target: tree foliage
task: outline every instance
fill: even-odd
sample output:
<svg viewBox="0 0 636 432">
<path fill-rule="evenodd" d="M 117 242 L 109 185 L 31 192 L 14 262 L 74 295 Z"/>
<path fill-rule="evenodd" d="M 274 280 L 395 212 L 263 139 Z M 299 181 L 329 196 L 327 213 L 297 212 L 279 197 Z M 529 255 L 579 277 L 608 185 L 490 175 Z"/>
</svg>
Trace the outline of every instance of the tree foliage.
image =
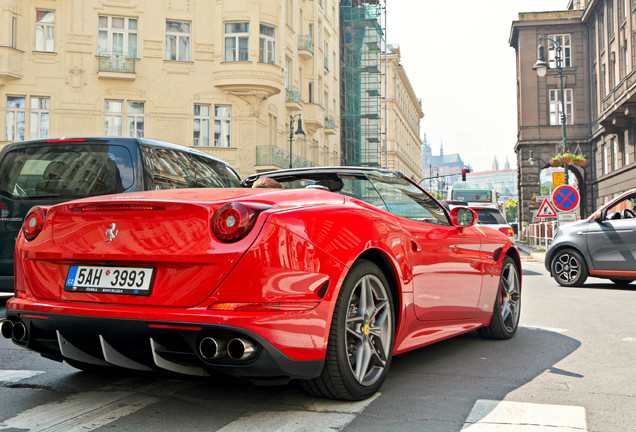
<svg viewBox="0 0 636 432">
<path fill-rule="evenodd" d="M 511 198 L 509 198 L 505 205 L 506 217 L 507 221 L 511 222 L 519 220 L 518 219 L 518 201 Z"/>
</svg>

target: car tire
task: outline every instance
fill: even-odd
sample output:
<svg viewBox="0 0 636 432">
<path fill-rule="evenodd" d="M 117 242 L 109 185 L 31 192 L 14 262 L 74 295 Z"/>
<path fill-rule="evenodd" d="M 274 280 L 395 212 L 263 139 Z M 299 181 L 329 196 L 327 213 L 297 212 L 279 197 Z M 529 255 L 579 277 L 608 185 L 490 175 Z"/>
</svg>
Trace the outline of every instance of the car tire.
<svg viewBox="0 0 636 432">
<path fill-rule="evenodd" d="M 521 286 L 519 274 L 519 268 L 517 264 L 510 256 L 506 256 L 503 261 L 499 285 L 496 298 L 494 304 L 492 318 L 488 326 L 477 329 L 478 334 L 484 338 L 502 340 L 513 338 L 517 330 L 520 316 L 521 298 Z"/>
<path fill-rule="evenodd" d="M 625 286 L 630 284 L 634 280 L 620 279 L 609 279 L 615 284 L 621 286 Z"/>
<path fill-rule="evenodd" d="M 551 272 L 553 277 L 560 285 L 568 287 L 578 287 L 583 285 L 588 276 L 588 269 L 584 258 L 580 253 L 573 249 L 563 249 L 558 251 L 551 262 Z"/>
<path fill-rule="evenodd" d="M 318 378 L 302 381 L 303 388 L 314 396 L 345 400 L 363 400 L 375 394 L 382 385 L 388 372 L 392 357 L 395 333 L 393 301 L 391 292 L 386 278 L 378 266 L 367 260 L 359 260 L 351 269 L 344 282 L 337 299 L 331 324 L 325 363 L 322 373 Z"/>
</svg>

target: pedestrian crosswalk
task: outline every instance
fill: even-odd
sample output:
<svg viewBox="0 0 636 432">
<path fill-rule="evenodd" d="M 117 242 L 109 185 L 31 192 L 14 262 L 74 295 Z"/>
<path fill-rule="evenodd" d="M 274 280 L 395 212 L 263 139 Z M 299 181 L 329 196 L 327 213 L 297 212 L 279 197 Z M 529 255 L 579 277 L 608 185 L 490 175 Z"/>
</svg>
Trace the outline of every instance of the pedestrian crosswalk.
<svg viewBox="0 0 636 432">
<path fill-rule="evenodd" d="M 24 379 L 39 375 L 44 373 L 44 371 L 20 370 L 0 370 L 0 382 L 7 383 L 15 383 Z"/>
<path fill-rule="evenodd" d="M 117 392 L 94 391 L 73 395 L 63 400 L 39 406 L 21 413 L 0 423 L 0 430 L 7 429 L 16 429 L 43 432 L 89 432 L 113 422 L 118 419 L 135 412 L 157 401 L 157 398 L 150 397 L 132 392 Z"/>
<path fill-rule="evenodd" d="M 104 427 L 117 430 L 116 422 L 139 411 L 157 404 L 165 397 L 186 392 L 192 383 L 188 381 L 160 380 L 140 385 L 135 378 L 123 378 L 119 384 L 115 383 L 103 388 L 72 394 L 55 401 L 30 408 L 4 419 L 0 418 L 0 431 L 16 430 L 36 432 L 89 432 Z M 273 409 L 251 411 L 211 429 L 221 432 L 270 431 L 299 432 L 335 432 L 343 430 L 372 403 L 382 397 L 381 393 L 376 393 L 372 398 L 358 402 L 346 402 L 310 398 Z M 586 415 L 584 407 L 490 400 L 477 400 L 465 421 L 461 432 L 586 432 Z M 0 370 L 0 384 L 11 386 L 19 382 L 44 374 L 44 371 L 19 370 Z"/>
<path fill-rule="evenodd" d="M 575 406 L 553 405 L 504 401 L 478 400 L 473 407 L 462 429 L 463 432 L 583 432 L 587 431 L 585 412 L 583 407 Z"/>
</svg>

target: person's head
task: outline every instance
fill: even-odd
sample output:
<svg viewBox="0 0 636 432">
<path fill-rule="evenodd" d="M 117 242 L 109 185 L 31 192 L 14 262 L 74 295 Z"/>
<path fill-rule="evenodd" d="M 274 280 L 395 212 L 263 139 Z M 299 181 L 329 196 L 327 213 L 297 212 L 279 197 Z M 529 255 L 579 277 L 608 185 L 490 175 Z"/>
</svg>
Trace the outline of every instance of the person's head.
<svg viewBox="0 0 636 432">
<path fill-rule="evenodd" d="M 265 177 L 261 177 L 263 178 L 259 178 L 252 184 L 252 188 L 282 188 L 282 185 L 280 183 L 273 179 Z"/>
</svg>

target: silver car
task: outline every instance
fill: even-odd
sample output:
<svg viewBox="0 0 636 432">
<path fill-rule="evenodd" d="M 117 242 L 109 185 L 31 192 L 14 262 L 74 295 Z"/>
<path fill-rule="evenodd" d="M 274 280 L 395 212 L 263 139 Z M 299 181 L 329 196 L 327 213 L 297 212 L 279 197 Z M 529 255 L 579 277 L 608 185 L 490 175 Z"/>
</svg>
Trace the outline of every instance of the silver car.
<svg viewBox="0 0 636 432">
<path fill-rule="evenodd" d="M 562 286 L 581 286 L 589 276 L 608 279 L 619 285 L 626 285 L 636 279 L 636 189 L 631 189 L 602 207 L 587 219 L 565 225 L 559 228 L 550 247 L 546 252 L 545 265 L 554 279 Z"/>
</svg>

